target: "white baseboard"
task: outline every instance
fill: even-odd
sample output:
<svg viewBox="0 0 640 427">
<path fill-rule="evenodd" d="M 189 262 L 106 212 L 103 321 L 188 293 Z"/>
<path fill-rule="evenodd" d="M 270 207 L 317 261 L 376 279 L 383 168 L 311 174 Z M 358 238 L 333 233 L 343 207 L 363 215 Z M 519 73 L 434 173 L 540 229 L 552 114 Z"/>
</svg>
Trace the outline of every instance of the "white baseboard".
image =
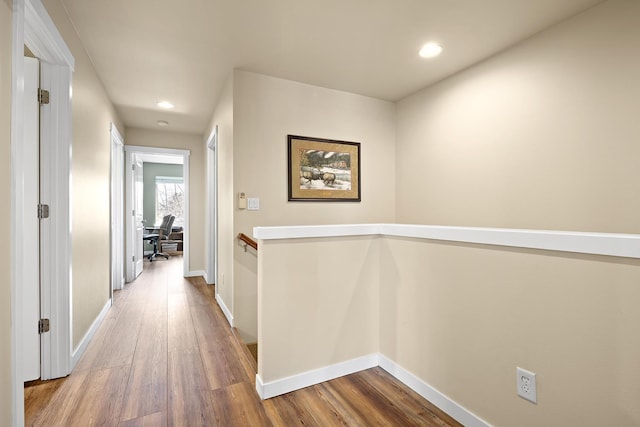
<svg viewBox="0 0 640 427">
<path fill-rule="evenodd" d="M 378 354 L 371 354 L 365 356 L 317 369 L 274 381 L 265 384 L 259 375 L 256 375 L 256 389 L 259 395 L 262 399 L 266 399 L 310 386 L 367 369 L 378 366 Z"/>
<path fill-rule="evenodd" d="M 216 300 L 218 304 L 222 310 L 229 323 L 231 327 L 234 327 L 234 320 L 233 316 L 231 312 L 228 308 L 219 294 L 216 294 Z"/>
<path fill-rule="evenodd" d="M 70 370 L 72 371 L 75 366 L 84 352 L 97 331 L 100 325 L 106 316 L 108 312 L 112 305 L 112 301 L 113 300 L 109 299 L 97 317 L 93 322 L 91 326 L 80 342 L 77 348 L 73 351 L 71 359 L 71 365 Z"/>
<path fill-rule="evenodd" d="M 256 375 L 256 390 L 262 399 L 266 399 L 307 387 L 357 372 L 379 366 L 404 384 L 439 408 L 466 427 L 491 427 L 491 425 L 399 365 L 380 353 L 375 353 L 361 357 L 274 381 L 265 384 L 259 375 Z"/>
<path fill-rule="evenodd" d="M 491 425 L 431 386 L 422 380 L 382 354 L 379 354 L 379 366 L 407 386 L 462 424 L 467 427 L 491 427 Z"/>
<path fill-rule="evenodd" d="M 195 270 L 193 271 L 189 271 L 186 275 L 185 277 L 194 277 L 203 276 L 203 278 L 206 274 L 204 270 Z"/>
</svg>

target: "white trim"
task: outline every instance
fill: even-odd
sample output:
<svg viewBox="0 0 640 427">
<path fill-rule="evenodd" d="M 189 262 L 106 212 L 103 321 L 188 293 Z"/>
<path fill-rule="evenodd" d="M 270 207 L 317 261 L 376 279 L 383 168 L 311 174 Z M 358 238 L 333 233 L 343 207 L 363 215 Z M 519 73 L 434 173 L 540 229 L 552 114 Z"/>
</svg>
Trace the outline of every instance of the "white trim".
<svg viewBox="0 0 640 427">
<path fill-rule="evenodd" d="M 42 72 L 43 84 L 47 84 L 52 96 L 50 106 L 43 108 L 42 127 L 41 132 L 49 157 L 42 156 L 43 165 L 50 175 L 44 175 L 40 178 L 47 183 L 49 193 L 45 193 L 43 203 L 55 199 L 55 204 L 51 206 L 51 217 L 46 232 L 47 241 L 43 242 L 47 259 L 42 260 L 49 272 L 47 282 L 43 284 L 43 314 L 47 314 L 55 326 L 43 342 L 42 379 L 68 375 L 71 355 L 71 223 L 70 215 L 71 179 L 71 76 L 74 66 L 73 57 L 46 11 L 40 0 L 13 0 L 12 21 L 12 57 L 11 188 L 11 236 L 12 268 L 11 282 L 12 308 L 11 312 L 12 336 L 12 425 L 20 426 L 24 425 L 24 392 L 21 371 L 22 350 L 21 340 L 22 294 L 20 286 L 25 263 L 34 260 L 25 260 L 19 256 L 22 250 L 19 237 L 24 226 L 23 220 L 24 208 L 16 204 L 16 195 L 21 191 L 24 177 L 22 144 L 24 80 L 23 59 L 25 43 L 44 65 Z"/>
<path fill-rule="evenodd" d="M 124 264 L 125 259 L 124 218 L 124 162 L 124 141 L 120 133 L 114 123 L 110 123 L 110 138 L 111 142 L 110 153 L 110 243 L 110 262 L 111 266 L 110 271 L 111 298 L 113 298 L 113 291 L 123 289 L 125 281 Z"/>
<path fill-rule="evenodd" d="M 362 235 L 376 235 L 381 233 L 381 224 L 344 224 L 340 225 L 319 225 L 297 226 L 283 226 L 253 227 L 253 234 L 254 238 L 263 240 L 280 239 L 310 238 L 327 237 L 355 236 Z"/>
<path fill-rule="evenodd" d="M 385 356 L 379 353 L 374 353 L 353 359 L 266 383 L 265 384 L 259 374 L 256 375 L 255 389 L 262 400 L 267 399 L 358 372 L 379 366 L 405 385 L 439 408 L 465 426 L 470 427 L 491 427 L 491 425 L 430 385 Z"/>
<path fill-rule="evenodd" d="M 216 294 L 216 300 L 218 304 L 230 325 L 232 327 L 234 327 L 234 318 L 230 310 L 229 310 L 221 296 L 217 293 Z"/>
<path fill-rule="evenodd" d="M 77 363 L 84 353 L 87 347 L 95 335 L 98 329 L 112 306 L 112 299 L 109 299 L 97 317 L 93 322 L 89 329 L 83 337 L 80 342 L 80 343 L 74 351 L 72 355 L 71 362 L 71 370 L 75 367 Z"/>
<path fill-rule="evenodd" d="M 25 18 L 24 27 L 24 43 L 28 46 L 35 57 L 54 63 L 68 67 L 70 71 L 74 71 L 74 57 L 61 36 L 40 0 L 25 0 L 24 5 Z"/>
<path fill-rule="evenodd" d="M 218 127 L 216 124 L 206 142 L 206 168 L 207 166 L 205 227 L 207 260 L 206 261 L 206 272 L 205 279 L 208 284 L 217 284 L 218 247 L 218 225 L 217 206 L 218 202 L 217 197 L 218 192 L 217 185 L 217 139 Z"/>
<path fill-rule="evenodd" d="M 190 157 L 190 150 L 165 148 L 144 146 L 125 145 L 124 147 L 126 152 L 132 152 L 150 154 L 154 154 L 176 156 Z"/>
<path fill-rule="evenodd" d="M 256 389 L 261 399 L 266 399 L 314 385 L 357 372 L 375 367 L 379 365 L 379 355 L 374 353 L 328 366 L 309 371 L 267 383 L 264 383 L 259 375 L 256 375 Z"/>
<path fill-rule="evenodd" d="M 493 228 L 390 224 L 353 224 L 351 225 L 327 225 L 305 226 L 255 227 L 253 233 L 254 237 L 261 240 L 328 237 L 368 235 L 376 235 L 415 238 L 512 247 L 558 251 L 633 258 L 640 258 L 640 234 L 599 233 Z"/>
<path fill-rule="evenodd" d="M 190 277 L 190 233 L 189 219 L 190 215 L 190 150 L 162 148 L 156 147 L 124 145 L 125 152 L 130 152 L 148 154 L 155 154 L 175 156 L 182 156 L 183 160 L 183 177 L 185 189 L 185 215 L 183 229 L 183 277 Z M 129 184 L 125 183 L 125 186 Z"/>
<path fill-rule="evenodd" d="M 405 385 L 410 388 L 466 427 L 490 427 L 491 425 L 450 398 L 428 384 L 393 361 L 380 353 L 379 356 L 379 366 L 397 379 Z"/>
<path fill-rule="evenodd" d="M 41 378 L 44 380 L 66 376 L 70 371 L 70 360 L 72 349 L 71 337 L 73 333 L 71 320 L 72 304 L 71 294 L 72 290 L 71 184 L 71 113 L 71 72 L 68 67 L 50 64 L 43 60 L 41 64 L 41 86 L 50 91 L 50 104 L 40 108 L 41 142 L 41 173 L 40 202 L 50 205 L 50 218 L 41 222 L 41 314 L 43 318 L 49 318 L 53 326 L 50 333 L 42 335 L 43 354 Z"/>
<path fill-rule="evenodd" d="M 22 256 L 23 252 L 23 244 L 19 230 L 24 229 L 24 208 L 17 203 L 17 196 L 23 192 L 24 169 L 23 164 L 24 151 L 21 142 L 23 138 L 24 118 L 23 112 L 24 108 L 23 100 L 24 94 L 24 66 L 22 58 L 24 54 L 24 17 L 25 11 L 24 0 L 13 0 L 12 22 L 12 100 L 11 137 L 11 235 L 10 239 L 12 260 L 11 267 L 11 326 L 11 377 L 12 385 L 11 390 L 12 426 L 24 426 L 24 392 L 22 355 L 23 351 L 22 338 L 23 297 L 22 286 L 17 285 L 23 283 L 23 272 L 25 261 Z"/>
</svg>

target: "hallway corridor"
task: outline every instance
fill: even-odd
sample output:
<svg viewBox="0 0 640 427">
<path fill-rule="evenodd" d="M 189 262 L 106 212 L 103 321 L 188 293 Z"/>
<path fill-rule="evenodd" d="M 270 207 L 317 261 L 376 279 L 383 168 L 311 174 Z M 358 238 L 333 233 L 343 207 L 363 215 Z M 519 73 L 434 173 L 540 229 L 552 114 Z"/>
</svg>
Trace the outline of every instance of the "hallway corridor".
<svg viewBox="0 0 640 427">
<path fill-rule="evenodd" d="M 456 422 L 379 368 L 372 369 L 264 401 L 260 400 L 255 391 L 255 362 L 229 326 L 214 298 L 214 287 L 205 285 L 203 278 L 182 278 L 182 258 L 174 256 L 167 261 L 146 262 L 144 271 L 138 279 L 114 294 L 114 303 L 91 343 L 69 377 L 25 387 L 25 418 L 27 426 L 250 426 L 414 425 L 435 426 L 458 426 Z"/>
</svg>

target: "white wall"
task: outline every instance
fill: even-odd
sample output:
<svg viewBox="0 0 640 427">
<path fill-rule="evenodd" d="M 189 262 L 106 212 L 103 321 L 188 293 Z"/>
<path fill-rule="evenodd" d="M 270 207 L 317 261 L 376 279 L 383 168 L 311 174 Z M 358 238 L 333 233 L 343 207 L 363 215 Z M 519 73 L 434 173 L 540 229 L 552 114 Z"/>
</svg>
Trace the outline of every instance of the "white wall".
<svg viewBox="0 0 640 427">
<path fill-rule="evenodd" d="M 233 106 L 234 126 L 233 176 L 234 192 L 245 191 L 248 197 L 260 197 L 260 211 L 234 210 L 234 235 L 240 232 L 251 235 L 253 226 L 306 224 L 318 224 L 372 222 L 393 222 L 395 218 L 395 105 L 389 102 L 252 73 L 236 70 L 234 74 Z M 358 203 L 311 203 L 287 201 L 287 134 L 361 142 L 361 165 L 362 201 Z M 236 325 L 246 342 L 257 341 L 257 262 L 254 252 L 245 253 L 241 246 L 236 244 L 234 256 L 234 315 Z"/>
</svg>

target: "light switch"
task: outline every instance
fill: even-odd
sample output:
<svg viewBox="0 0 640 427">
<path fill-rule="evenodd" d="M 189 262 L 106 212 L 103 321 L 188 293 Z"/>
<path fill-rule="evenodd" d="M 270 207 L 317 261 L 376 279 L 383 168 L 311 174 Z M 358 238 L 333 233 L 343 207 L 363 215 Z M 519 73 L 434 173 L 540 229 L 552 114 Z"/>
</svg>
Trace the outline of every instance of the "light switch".
<svg viewBox="0 0 640 427">
<path fill-rule="evenodd" d="M 250 210 L 259 210 L 259 198 L 248 198 L 248 205 L 247 209 Z"/>
</svg>

